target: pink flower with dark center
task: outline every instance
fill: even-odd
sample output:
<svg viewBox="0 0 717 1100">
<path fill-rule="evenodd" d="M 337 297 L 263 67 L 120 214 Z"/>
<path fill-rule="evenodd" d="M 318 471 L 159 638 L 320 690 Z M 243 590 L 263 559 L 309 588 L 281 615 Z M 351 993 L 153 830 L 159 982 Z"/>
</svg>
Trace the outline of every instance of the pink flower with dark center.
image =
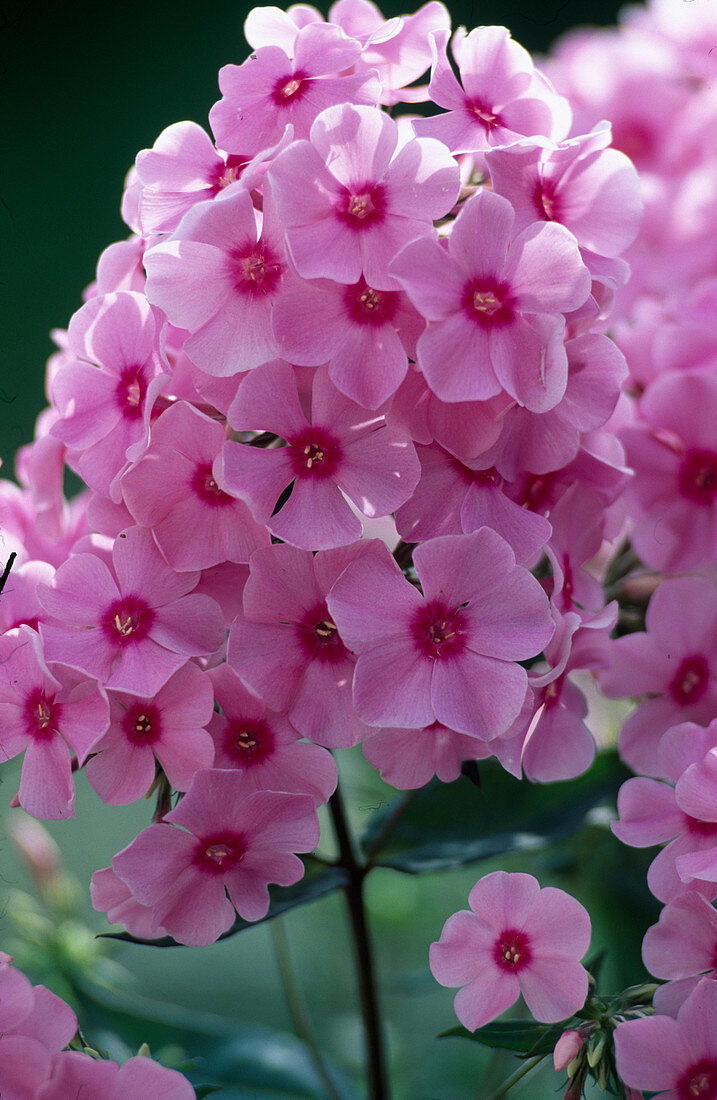
<svg viewBox="0 0 717 1100">
<path fill-rule="evenodd" d="M 703 724 L 708 723 L 717 712 L 717 587 L 707 579 L 698 576 L 664 580 L 652 595 L 646 614 L 646 632 L 623 637 L 613 643 L 610 667 L 600 675 L 600 684 L 604 693 L 610 697 L 647 695 L 647 699 L 625 721 L 620 736 L 620 754 L 634 771 L 655 776 L 658 757 L 656 751 L 662 736 L 669 727 L 688 721 Z"/>
<path fill-rule="evenodd" d="M 565 313 L 582 306 L 590 292 L 591 281 L 574 238 L 565 228 L 554 223 L 535 224 L 513 236 L 514 212 L 508 200 L 485 190 L 474 194 L 465 204 L 453 225 L 447 248 L 427 235 L 410 243 L 389 266 L 416 308 L 431 323 L 417 342 L 418 363 L 431 389 L 444 401 L 484 400 L 504 391 L 533 412 L 543 412 L 556 406 L 567 386 L 567 357 L 563 341 Z"/>
<path fill-rule="evenodd" d="M 347 645 L 358 655 L 352 690 L 357 713 L 366 724 L 412 729 L 439 722 L 454 730 L 488 740 L 505 733 L 520 711 L 526 694 L 527 674 L 516 662 L 539 653 L 554 631 L 547 600 L 537 581 L 519 565 L 507 541 L 485 526 L 473 534 L 435 538 L 417 547 L 412 560 L 424 594 L 410 584 L 386 549 L 378 545 L 375 555 L 365 556 L 350 565 L 335 584 L 327 599 L 331 615 Z"/>
<path fill-rule="evenodd" d="M 157 760 L 174 790 L 187 791 L 196 770 L 212 767 L 214 756 L 212 740 L 206 728 L 213 714 L 213 694 L 211 681 L 195 664 L 188 662 L 174 674 L 152 699 L 114 693 L 110 698 L 110 727 L 94 748 L 95 753 L 85 766 L 90 784 L 106 803 L 116 805 L 129 803 L 145 796 L 155 779 Z"/>
<path fill-rule="evenodd" d="M 509 145 L 524 136 L 545 135 L 559 140 L 565 136 L 570 124 L 570 108 L 566 100 L 557 95 L 542 75 L 536 71 L 529 53 L 510 37 L 510 33 L 505 27 L 485 26 L 472 30 L 468 35 L 457 31 L 453 44 L 453 52 L 459 67 L 463 88 L 458 82 L 448 59 L 446 49 L 451 32 L 443 30 L 433 35 L 433 65 L 429 90 L 430 98 L 448 112 L 412 122 L 418 136 L 434 137 L 445 143 L 453 154 L 486 150 L 495 145 Z"/>
<path fill-rule="evenodd" d="M 172 324 L 191 333 L 184 345 L 185 352 L 200 369 L 213 376 L 228 377 L 275 358 L 279 352 L 271 328 L 271 310 L 282 288 L 286 267 L 282 231 L 266 192 L 262 216 L 255 210 L 249 192 L 243 188 L 218 200 L 197 203 L 185 216 L 174 235 L 146 252 L 147 297 L 164 311 Z"/>
<path fill-rule="evenodd" d="M 29 813 L 38 818 L 63 819 L 74 815 L 74 789 L 70 748 L 74 751 L 81 766 L 108 727 L 109 709 L 106 696 L 98 685 L 56 665 L 54 673 L 48 669 L 38 635 L 26 625 L 0 637 L 0 751 L 5 760 L 25 751 L 19 790 L 19 804 Z"/>
<path fill-rule="evenodd" d="M 234 923 L 235 908 L 245 920 L 257 920 L 266 915 L 269 905 L 268 882 L 291 886 L 303 876 L 304 866 L 295 853 L 313 851 L 319 839 L 319 825 L 313 800 L 305 795 L 273 791 L 249 791 L 243 776 L 238 771 L 210 769 L 197 772 L 186 796 L 160 823 L 149 827 L 112 859 L 112 867 L 140 903 L 153 909 L 155 927 L 161 927 L 180 942 L 196 946 L 213 942 Z"/>
<path fill-rule="evenodd" d="M 582 905 L 564 891 L 549 887 L 541 889 L 535 877 L 527 874 L 498 871 L 480 878 L 469 894 L 470 910 L 459 911 L 447 920 L 439 940 L 430 946 L 430 968 L 437 981 L 446 986 L 464 985 L 454 999 L 455 1014 L 468 1030 L 475 1030 L 502 1014 L 522 994 L 531 1013 L 541 1022 L 556 1022 L 570 1017 L 583 1006 L 588 990 L 588 974 L 579 962 L 589 947 L 591 932 L 590 919 Z"/>
<path fill-rule="evenodd" d="M 326 278 L 353 286 L 362 276 L 374 290 L 400 290 L 400 284 L 388 273 L 388 265 L 400 249 L 411 240 L 433 234 L 433 221 L 447 214 L 459 195 L 459 172 L 457 164 L 439 141 L 413 139 L 399 145 L 399 127 L 387 114 L 373 108 L 345 104 L 322 111 L 311 127 L 310 140 L 295 142 L 276 158 L 268 174 L 286 232 L 286 241 L 298 273 L 305 279 Z"/>
<path fill-rule="evenodd" d="M 324 108 L 343 103 L 376 104 L 380 91 L 380 83 L 374 70 L 345 74 L 359 58 L 362 47 L 337 27 L 324 23 L 312 23 L 298 30 L 293 45 L 293 60 L 277 45 L 260 46 L 241 66 L 227 65 L 219 71 L 219 86 L 223 97 L 210 110 L 209 121 L 219 146 L 232 152 L 254 154 L 276 142 L 288 123 L 293 126 L 295 139 L 306 138 L 315 118 Z"/>
<path fill-rule="evenodd" d="M 214 767 L 241 771 L 246 778 L 248 789 L 284 790 L 310 795 L 317 804 L 326 803 L 336 787 L 337 769 L 333 758 L 324 748 L 300 741 L 300 735 L 282 715 L 266 708 L 263 702 L 243 685 L 238 675 L 225 664 L 209 672 L 221 712 L 213 715 L 208 728 L 216 745 Z"/>
<path fill-rule="evenodd" d="M 56 573 L 51 586 L 39 586 L 39 595 L 48 616 L 41 629 L 47 659 L 63 662 L 100 680 L 108 688 L 148 697 L 153 696 L 190 657 L 214 653 L 225 639 L 221 611 L 213 599 L 192 591 L 200 577 L 197 572 L 176 573 L 165 564 L 148 530 L 134 527 L 118 535 L 111 553 L 115 574 L 94 554 L 78 553 L 63 564 Z"/>
<path fill-rule="evenodd" d="M 711 371 L 686 371 L 665 373 L 651 384 L 639 403 L 639 419 L 635 427 L 625 429 L 619 434 L 626 448 L 628 461 L 635 471 L 635 476 L 627 490 L 626 502 L 635 521 L 632 539 L 636 552 L 649 566 L 668 572 L 680 572 L 713 560 L 717 552 L 717 446 L 714 429 L 717 412 L 717 379 Z"/>
<path fill-rule="evenodd" d="M 618 1074 L 627 1085 L 650 1092 L 657 1100 L 715 1100 L 717 1093 L 717 982 L 704 977 L 679 1009 L 676 1017 L 659 1015 L 619 1023 L 615 1031 L 614 1040 Z"/>
<path fill-rule="evenodd" d="M 270 537 L 266 529 L 255 522 L 245 504 L 224 492 L 218 486 L 214 469 L 226 438 L 223 426 L 184 401 L 177 401 L 160 416 L 153 427 L 151 444 L 140 459 L 122 478 L 121 491 L 135 522 L 152 530 L 155 541 L 169 565 L 178 571 L 205 569 L 228 561 L 246 563 L 254 550 L 269 543 Z"/>
<path fill-rule="evenodd" d="M 91 299 L 70 319 L 69 345 L 76 358 L 63 365 L 52 382 L 52 399 L 61 416 L 50 431 L 72 449 L 76 470 L 89 486 L 104 495 L 119 501 L 118 479 L 129 463 L 137 458 L 147 441 L 153 404 L 168 378 L 168 367 L 159 350 L 160 319 L 142 294 L 121 291 Z"/>
<path fill-rule="evenodd" d="M 363 528 L 343 494 L 368 518 L 389 515 L 409 497 L 418 480 L 419 466 L 412 443 L 388 427 L 383 416 L 368 413 L 340 393 L 330 381 L 326 367 L 319 368 L 313 376 L 310 420 L 304 413 L 299 398 L 296 374 L 286 362 L 278 361 L 262 367 L 244 380 L 228 415 L 229 424 L 237 430 L 267 429 L 287 441 L 287 446 L 278 449 L 259 448 L 229 440 L 224 444 L 219 484 L 225 491 L 248 502 L 257 523 L 265 524 L 275 536 L 304 549 L 325 549 L 345 545 L 359 537 Z M 289 498 L 277 509 L 277 504 L 287 487 L 293 486 Z"/>
<path fill-rule="evenodd" d="M 272 323 L 283 357 L 294 364 L 312 366 L 327 363 L 331 379 L 341 392 L 364 407 L 377 408 L 393 394 L 403 379 L 408 368 L 408 356 L 415 357 L 415 342 L 426 324 L 401 292 L 374 289 L 362 276 L 356 284 L 345 286 L 324 280 L 314 283 L 298 282 L 279 299 L 272 314 Z"/>
<path fill-rule="evenodd" d="M 228 661 L 245 683 L 273 710 L 285 713 L 294 727 L 303 735 L 327 747 L 346 747 L 359 741 L 366 729 L 354 711 L 351 690 L 355 659 L 344 643 L 327 605 L 327 595 L 347 565 L 358 558 L 378 556 L 381 552 L 376 540 L 364 540 L 342 548 L 312 553 L 287 545 L 275 545 L 252 554 L 249 579 L 244 592 L 244 615 L 233 622 L 228 645 Z"/>
</svg>

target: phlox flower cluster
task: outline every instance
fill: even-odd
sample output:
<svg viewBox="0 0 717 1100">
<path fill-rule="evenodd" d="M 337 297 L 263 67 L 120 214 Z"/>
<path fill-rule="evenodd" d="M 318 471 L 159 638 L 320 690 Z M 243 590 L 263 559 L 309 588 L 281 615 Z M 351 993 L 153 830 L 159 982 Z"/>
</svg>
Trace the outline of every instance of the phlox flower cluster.
<svg viewBox="0 0 717 1100">
<path fill-rule="evenodd" d="M 511 774 L 542 782 L 574 777 L 589 768 L 596 749 L 580 674 L 595 674 L 610 697 L 644 696 L 621 734 L 621 755 L 639 774 L 622 789 L 618 832 L 629 844 L 669 843 L 652 866 L 650 888 L 669 906 L 659 932 L 676 945 L 660 976 L 682 986 L 662 995 L 680 1029 L 713 1002 L 715 959 L 695 950 L 693 928 L 710 928 L 717 884 L 717 553 L 717 354 L 715 242 L 704 232 L 714 206 L 697 197 L 717 150 L 696 136 L 715 105 L 701 46 L 659 1 L 610 38 L 624 62 L 598 94 L 579 83 L 586 56 L 601 56 L 603 38 L 587 33 L 564 42 L 544 73 L 502 27 L 451 30 L 448 12 L 435 0 L 401 20 L 387 21 L 369 0 L 338 0 L 325 19 L 312 7 L 254 9 L 246 21 L 249 56 L 222 69 L 208 133 L 193 122 L 174 123 L 136 157 L 121 203 L 130 238 L 109 246 L 47 369 L 48 406 L 17 462 L 18 485 L 0 482 L 4 545 L 19 556 L 0 605 L 0 747 L 7 758 L 25 752 L 17 802 L 36 817 L 63 818 L 74 813 L 73 773 L 83 767 L 98 797 L 114 806 L 157 792 L 155 820 L 93 876 L 93 905 L 136 936 L 201 945 L 269 912 L 268 884 L 294 885 L 319 839 L 318 807 L 332 797 L 338 774 L 331 751 L 358 745 L 387 782 L 403 790 L 458 778 L 463 762 L 495 757 Z M 431 950 L 432 971 L 443 985 L 464 985 L 455 1007 L 466 1027 L 477 1028 L 523 996 L 538 1020 L 556 1022 L 579 1010 L 587 993 L 588 916 L 576 901 L 526 875 L 498 872 L 481 880 Z M 650 572 L 645 630 L 630 633 L 603 588 L 608 560 L 623 536 Z M 630 1020 L 617 1030 L 626 1083 L 638 1083 Z M 61 491 L 64 463 L 83 479 L 86 490 L 70 504 Z M 77 1053 L 63 1063 L 67 1083 L 86 1065 Z M 714 1057 L 695 1037 L 690 1058 Z"/>
<path fill-rule="evenodd" d="M 71 1007 L 42 985 L 33 985 L 25 974 L 13 966 L 11 957 L 0 951 L 0 1089 L 4 1096 L 26 1100 L 64 1100 L 73 1095 L 101 1096 L 107 1100 L 136 1100 L 140 1096 L 160 1097 L 164 1100 L 193 1100 L 195 1091 L 183 1075 L 142 1055 L 131 1058 L 122 1065 L 93 1056 L 80 1049 L 68 1049 L 78 1030 L 77 1019 Z"/>
<path fill-rule="evenodd" d="M 717 23 L 712 5 L 678 6 L 656 0 L 644 8 L 626 10 L 616 30 L 571 33 L 559 45 L 547 69 L 557 88 L 569 97 L 584 130 L 606 117 L 612 122 L 613 146 L 631 156 L 640 173 L 645 216 L 639 235 L 624 254 L 632 269 L 630 283 L 616 290 L 611 331 L 629 366 L 626 394 L 612 420 L 633 474 L 623 496 L 626 534 L 643 570 L 627 579 L 623 595 L 635 611 L 649 601 L 641 628 L 610 643 L 599 681 L 605 694 L 637 701 L 620 734 L 620 754 L 637 775 L 621 789 L 614 832 L 630 846 L 661 846 L 648 871 L 648 886 L 666 908 L 643 940 L 643 960 L 650 973 L 666 982 L 654 994 L 655 1018 L 621 1023 L 616 1030 L 617 1066 L 626 1084 L 663 1098 L 717 1096 L 717 1001 L 714 900 L 717 896 L 717 570 L 717 325 L 717 248 L 714 235 L 717 150 L 714 140 L 716 59 L 712 49 Z"/>
</svg>

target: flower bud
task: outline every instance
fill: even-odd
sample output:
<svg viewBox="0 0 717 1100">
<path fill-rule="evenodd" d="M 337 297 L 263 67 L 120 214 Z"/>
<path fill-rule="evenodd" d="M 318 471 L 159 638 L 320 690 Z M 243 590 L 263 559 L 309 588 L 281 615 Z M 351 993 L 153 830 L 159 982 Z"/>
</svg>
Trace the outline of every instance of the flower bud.
<svg viewBox="0 0 717 1100">
<path fill-rule="evenodd" d="M 556 1071 L 561 1072 L 575 1059 L 583 1044 L 583 1038 L 579 1031 L 572 1029 L 563 1032 L 557 1042 L 553 1052 L 553 1061 Z"/>
</svg>

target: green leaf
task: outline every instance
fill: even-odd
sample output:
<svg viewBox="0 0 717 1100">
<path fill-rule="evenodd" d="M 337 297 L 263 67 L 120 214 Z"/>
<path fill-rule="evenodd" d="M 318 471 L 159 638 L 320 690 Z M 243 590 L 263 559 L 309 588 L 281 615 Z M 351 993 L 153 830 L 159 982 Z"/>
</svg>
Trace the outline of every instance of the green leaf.
<svg viewBox="0 0 717 1100">
<path fill-rule="evenodd" d="M 493 1049 L 506 1049 L 518 1054 L 531 1057 L 552 1052 L 558 1038 L 565 1028 L 565 1023 L 550 1026 L 537 1023 L 533 1020 L 510 1020 L 494 1022 L 472 1032 L 461 1026 L 455 1027 L 441 1033 L 438 1037 L 455 1037 L 466 1038 Z"/>
<path fill-rule="evenodd" d="M 255 922 L 247 921 L 238 916 L 232 926 L 218 938 L 221 940 L 227 939 L 245 930 L 269 920 L 295 907 L 316 899 L 345 885 L 347 881 L 346 871 L 341 867 L 329 865 L 309 857 L 305 861 L 305 875 L 299 882 L 290 887 L 270 887 L 271 903 L 266 916 Z M 162 947 L 185 947 L 170 936 L 154 939 L 145 939 L 134 936 L 127 932 L 115 933 L 99 933 L 99 938 L 108 938 L 143 945 Z"/>
<path fill-rule="evenodd" d="M 154 1001 L 136 994 L 130 995 L 107 990 L 85 980 L 74 983 L 83 1029 L 101 1047 L 109 1035 L 120 1037 L 131 1051 L 146 1041 L 154 1053 L 168 1047 L 180 1048 L 181 1058 L 173 1063 L 195 1084 L 200 1083 L 206 1096 L 213 1087 L 244 1086 L 239 1095 L 247 1095 L 246 1086 L 258 1090 L 255 1095 L 270 1098 L 280 1095 L 318 1100 L 325 1100 L 326 1092 L 308 1049 L 302 1041 L 289 1033 L 262 1027 L 240 1026 L 221 1017 Z M 350 1095 L 349 1083 L 334 1069 L 329 1070 L 344 1095 Z"/>
<path fill-rule="evenodd" d="M 433 781 L 417 793 L 404 813 L 373 855 L 372 863 L 411 873 L 454 867 L 519 851 L 535 851 L 574 833 L 596 807 L 613 805 L 619 788 L 630 775 L 613 751 L 599 754 L 589 771 L 576 779 L 549 784 L 533 784 L 513 778 L 494 761 L 480 762 L 481 788 L 462 777 L 450 784 Z M 391 803 L 371 817 L 362 841 L 365 850 L 371 850 L 392 811 Z"/>
</svg>

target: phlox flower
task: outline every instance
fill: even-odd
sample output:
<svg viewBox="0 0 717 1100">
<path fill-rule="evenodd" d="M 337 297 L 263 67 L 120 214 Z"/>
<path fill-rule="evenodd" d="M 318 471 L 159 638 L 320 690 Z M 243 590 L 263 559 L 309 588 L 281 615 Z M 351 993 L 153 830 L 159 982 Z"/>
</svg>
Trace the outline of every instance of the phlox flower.
<svg viewBox="0 0 717 1100">
<path fill-rule="evenodd" d="M 361 535 L 362 526 L 345 497 L 369 518 L 389 515 L 409 497 L 419 478 L 419 465 L 412 443 L 387 426 L 382 415 L 369 413 L 339 392 L 330 380 L 325 366 L 313 374 L 310 416 L 306 416 L 300 404 L 296 373 L 282 360 L 263 365 L 244 380 L 227 416 L 231 426 L 239 430 L 261 429 L 270 431 L 287 441 L 283 448 L 259 448 L 229 440 L 224 444 L 219 475 L 220 488 L 248 503 L 256 520 L 284 541 L 305 549 L 326 549 L 350 543 Z M 276 509 L 283 492 L 293 484 L 290 497 Z"/>
<path fill-rule="evenodd" d="M 259 46 L 241 66 L 227 65 L 219 71 L 219 86 L 223 97 L 210 109 L 209 120 L 218 145 L 229 152 L 253 155 L 276 142 L 288 123 L 293 126 L 295 139 L 306 138 L 316 116 L 325 108 L 344 103 L 376 104 L 380 91 L 380 83 L 375 70 L 346 73 L 361 55 L 361 46 L 338 27 L 323 22 L 308 24 L 297 31 L 293 44 L 291 60 L 279 45 Z"/>
<path fill-rule="evenodd" d="M 612 132 L 609 123 L 603 121 L 590 133 L 570 138 L 558 144 L 528 138 L 504 148 L 488 150 L 486 158 L 494 190 L 510 201 L 516 213 L 516 228 L 523 229 L 536 220 L 560 222 L 570 230 L 582 247 L 606 257 L 618 257 L 631 245 L 639 230 L 642 207 L 640 184 L 635 168 L 623 153 L 609 147 Z"/>
<path fill-rule="evenodd" d="M 336 786 L 338 777 L 336 764 L 330 753 L 320 746 L 300 741 L 300 735 L 283 715 L 267 709 L 262 700 L 247 689 L 238 676 L 228 665 L 224 664 L 208 672 L 221 712 L 212 714 L 209 728 L 215 747 L 215 768 L 240 770 L 247 782 L 247 790 L 282 790 L 310 795 L 317 804 L 327 803 Z"/>
<path fill-rule="evenodd" d="M 308 141 L 296 141 L 275 159 L 268 175 L 286 232 L 286 242 L 299 275 L 306 279 L 327 278 L 353 286 L 363 276 L 369 286 L 377 290 L 400 290 L 400 285 L 387 269 L 392 259 L 408 241 L 433 233 L 433 221 L 449 213 L 459 194 L 459 168 L 444 146 L 430 139 L 413 139 L 400 143 L 398 126 L 388 115 L 374 108 L 344 104 L 324 110 L 312 125 Z"/>
<path fill-rule="evenodd" d="M 618 1075 L 627 1085 L 650 1092 L 657 1100 L 713 1100 L 717 1095 L 717 982 L 704 978 L 679 1009 L 676 1016 L 658 1015 L 622 1022 L 616 1027 L 614 1039 Z"/>
<path fill-rule="evenodd" d="M 110 923 L 120 925 L 133 936 L 142 939 L 163 936 L 169 934 L 161 926 L 157 926 L 151 907 L 143 905 L 134 897 L 125 883 L 110 866 L 93 872 L 90 884 L 90 895 L 94 909 L 99 912 L 105 912 Z"/>
<path fill-rule="evenodd" d="M 656 770 L 669 781 L 664 782 L 644 777 L 630 779 L 622 785 L 618 797 L 619 820 L 610 826 L 617 837 L 629 846 L 644 847 L 667 842 L 650 865 L 647 876 L 648 886 L 654 895 L 665 904 L 692 889 L 711 899 L 717 897 L 717 822 L 685 811 L 677 801 L 675 788 L 681 777 L 691 766 L 700 764 L 708 753 L 717 746 L 717 719 L 707 729 L 688 722 L 673 727 L 664 734 L 658 748 Z"/>
<path fill-rule="evenodd" d="M 146 1056 L 135 1056 L 120 1066 L 116 1062 L 97 1059 L 79 1051 L 66 1051 L 57 1055 L 53 1061 L 51 1076 L 37 1091 L 33 1100 L 67 1100 L 69 1096 L 94 1100 L 135 1100 L 139 1097 L 151 1097 L 155 1100 L 194 1100 L 196 1093 L 189 1081 L 179 1071 L 163 1066 Z"/>
<path fill-rule="evenodd" d="M 481 877 L 469 894 L 470 911 L 463 910 L 448 918 L 439 940 L 431 945 L 429 957 L 432 974 L 444 986 L 463 986 L 454 999 L 455 1013 L 466 1028 L 473 1031 L 499 1016 L 522 994 L 531 1013 L 541 1022 L 556 1022 L 570 1017 L 583 1006 L 588 990 L 588 974 L 579 961 L 588 949 L 591 933 L 590 918 L 581 904 L 564 891 L 550 887 L 541 888 L 535 878 L 528 874 L 499 871 Z"/>
<path fill-rule="evenodd" d="M 380 552 L 377 540 L 362 540 L 352 545 L 315 554 L 286 544 L 255 551 L 250 562 L 250 576 L 244 591 L 244 612 L 232 625 L 227 650 L 228 663 L 270 709 L 285 713 L 293 726 L 303 735 L 327 747 L 346 747 L 360 741 L 365 728 L 354 712 L 351 689 L 355 659 L 343 641 L 327 605 L 327 594 L 348 564 L 366 555 L 373 560 Z"/>
<path fill-rule="evenodd" d="M 591 281 L 573 236 L 557 223 L 536 223 L 513 236 L 514 211 L 507 199 L 486 190 L 471 195 L 453 224 L 447 248 L 427 235 L 410 243 L 391 263 L 390 268 L 417 309 L 431 323 L 417 342 L 418 363 L 430 387 L 444 401 L 485 400 L 503 391 L 534 412 L 542 412 L 557 405 L 567 386 L 567 357 L 563 341 L 564 313 L 582 306 L 590 292 Z"/>
<path fill-rule="evenodd" d="M 52 672 L 48 669 L 38 635 L 26 625 L 0 637 L 0 751 L 4 760 L 25 751 L 19 789 L 19 804 L 29 813 L 39 818 L 64 819 L 74 814 L 74 789 L 70 748 L 75 752 L 80 766 L 108 727 L 109 709 L 106 695 L 97 684 L 79 677 L 68 669 L 55 665 Z"/>
<path fill-rule="evenodd" d="M 182 220 L 174 234 L 146 251 L 147 297 L 164 311 L 172 324 L 191 333 L 183 346 L 187 355 L 205 373 L 220 377 L 231 376 L 274 358 L 279 353 L 271 328 L 271 309 L 281 290 L 287 268 L 282 230 L 265 194 L 263 215 L 257 214 L 248 191 L 242 187 L 220 199 L 195 204 Z"/>
<path fill-rule="evenodd" d="M 54 573 L 53 567 L 46 561 L 27 561 L 21 565 L 14 563 L 4 586 L 0 603 L 0 635 L 25 624 L 34 630 L 38 630 L 38 621 L 42 614 L 41 606 L 36 591 L 38 583 L 50 583 Z M 5 563 L 0 559 L 3 568 Z"/>
<path fill-rule="evenodd" d="M 121 492 L 135 522 L 151 529 L 154 539 L 168 564 L 176 571 L 204 569 L 226 562 L 246 563 L 253 550 L 269 544 L 270 537 L 265 528 L 254 521 L 246 504 L 218 488 L 214 468 L 226 437 L 223 426 L 185 401 L 177 401 L 158 418 L 153 427 L 151 442 L 139 461 L 121 479 Z"/>
<path fill-rule="evenodd" d="M 87 763 L 86 772 L 91 786 L 107 804 L 118 805 L 135 801 L 147 793 L 155 779 L 155 760 L 159 762 L 173 789 L 186 792 L 196 771 L 213 766 L 213 743 L 206 728 L 213 714 L 213 694 L 211 681 L 194 663 L 186 662 L 151 699 L 120 693 L 110 695 L 110 725 L 103 737 L 92 747 L 95 754 Z"/>
<path fill-rule="evenodd" d="M 662 736 L 668 728 L 683 722 L 708 723 L 717 712 L 717 588 L 709 579 L 698 577 L 681 577 L 664 580 L 651 597 L 645 617 L 646 632 L 628 635 L 613 642 L 609 667 L 600 674 L 600 687 L 608 697 L 647 695 L 647 699 L 627 718 L 620 735 L 620 755 L 633 770 L 648 775 L 659 775 L 657 749 Z"/>
<path fill-rule="evenodd" d="M 506 27 L 484 26 L 454 37 L 453 52 L 459 67 L 463 87 L 455 77 L 446 53 L 450 32 L 444 29 L 432 36 L 434 54 L 429 91 L 432 101 L 448 110 L 432 117 L 413 121 L 414 129 L 419 136 L 434 137 L 445 143 L 453 154 L 486 150 L 495 145 L 509 145 L 526 135 L 542 134 L 559 139 L 565 136 L 570 123 L 570 109 L 566 100 L 556 94 L 542 75 L 536 71 L 529 53 L 512 39 Z"/>
<path fill-rule="evenodd" d="M 153 909 L 155 929 L 161 927 L 181 943 L 197 946 L 213 942 L 232 925 L 236 910 L 245 920 L 257 920 L 265 916 L 269 907 L 268 882 L 291 886 L 303 876 L 304 866 L 295 853 L 313 851 L 319 839 L 319 825 L 312 798 L 305 795 L 272 791 L 247 792 L 243 776 L 238 771 L 210 769 L 197 772 L 186 796 L 161 822 L 144 830 L 124 849 L 112 858 L 112 867 L 140 903 Z"/>
<path fill-rule="evenodd" d="M 636 473 L 626 492 L 626 503 L 635 522 L 631 540 L 636 552 L 649 567 L 669 572 L 680 572 L 713 560 L 717 553 L 717 446 L 714 427 L 717 419 L 717 377 L 710 371 L 667 372 L 655 380 L 640 400 L 638 408 L 639 419 L 635 426 L 623 429 L 620 435 L 626 449 L 628 462 Z"/>
<path fill-rule="evenodd" d="M 151 412 L 157 397 L 168 377 L 168 367 L 160 352 L 159 335 L 162 321 L 142 294 L 123 291 L 94 297 L 73 315 L 69 327 L 69 346 L 76 358 L 64 364 L 55 376 L 52 385 L 52 400 L 60 415 L 50 432 L 68 446 L 73 467 L 90 487 L 115 500 L 119 499 L 118 478 L 130 462 L 138 457 L 148 438 Z"/>
<path fill-rule="evenodd" d="M 402 292 L 380 290 L 370 287 L 363 277 L 355 284 L 343 285 L 324 280 L 313 283 L 297 280 L 277 302 L 272 315 L 272 323 L 282 356 L 293 364 L 312 366 L 327 363 L 331 380 L 342 393 L 365 408 L 377 408 L 393 394 L 406 375 L 409 355 L 415 359 L 415 343 L 426 324 Z"/>
<path fill-rule="evenodd" d="M 47 616 L 40 626 L 47 660 L 63 662 L 99 680 L 109 688 L 147 697 L 154 695 L 189 657 L 214 653 L 224 641 L 224 625 L 219 607 L 210 597 L 192 592 L 200 578 L 197 572 L 174 573 L 164 562 L 148 530 L 132 526 L 116 538 L 112 552 L 113 571 L 94 553 L 79 553 L 70 558 L 57 571 L 50 586 L 39 586 L 39 595 Z"/>
<path fill-rule="evenodd" d="M 701 893 L 690 891 L 670 902 L 662 911 L 658 923 L 647 930 L 642 944 L 642 958 L 649 972 L 659 978 L 670 979 L 655 992 L 653 1002 L 656 1011 L 675 1016 L 680 1006 L 695 988 L 702 975 L 713 979 L 717 977 L 717 912 Z"/>
<path fill-rule="evenodd" d="M 438 723 L 488 741 L 505 733 L 520 711 L 527 689 L 527 672 L 516 663 L 540 652 L 553 633 L 547 600 L 537 581 L 517 563 L 508 542 L 485 526 L 473 534 L 436 538 L 423 543 L 413 553 L 414 566 L 423 594 L 407 580 L 387 550 L 381 546 L 349 565 L 328 595 L 328 609 L 348 647 L 359 656 L 354 676 L 353 696 L 357 714 L 366 724 L 411 729 Z"/>
</svg>

